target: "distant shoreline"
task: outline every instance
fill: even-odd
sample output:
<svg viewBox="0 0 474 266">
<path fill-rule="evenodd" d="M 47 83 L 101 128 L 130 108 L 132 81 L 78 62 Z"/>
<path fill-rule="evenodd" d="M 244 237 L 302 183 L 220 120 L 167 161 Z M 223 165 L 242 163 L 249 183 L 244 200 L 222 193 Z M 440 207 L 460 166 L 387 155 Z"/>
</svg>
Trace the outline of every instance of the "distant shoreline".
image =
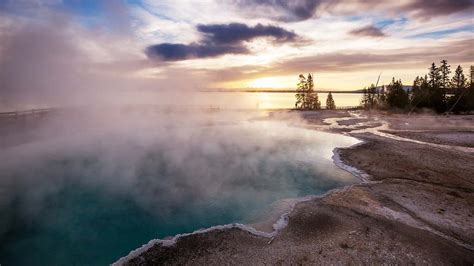
<svg viewBox="0 0 474 266">
<path fill-rule="evenodd" d="M 240 89 L 236 90 L 228 89 L 208 89 L 206 90 L 200 90 L 200 92 L 214 92 L 235 93 L 297 93 L 297 91 L 295 90 L 284 90 L 264 89 Z M 350 93 L 359 94 L 364 92 L 361 90 L 351 90 L 339 91 L 327 90 L 329 91 L 323 90 L 315 90 L 315 92 L 320 93 Z"/>
</svg>

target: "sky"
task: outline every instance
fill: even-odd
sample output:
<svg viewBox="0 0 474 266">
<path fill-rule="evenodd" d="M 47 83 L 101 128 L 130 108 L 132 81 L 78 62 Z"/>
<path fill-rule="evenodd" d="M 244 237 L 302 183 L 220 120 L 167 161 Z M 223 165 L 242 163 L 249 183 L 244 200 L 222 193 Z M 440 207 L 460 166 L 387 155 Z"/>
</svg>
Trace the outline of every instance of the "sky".
<svg viewBox="0 0 474 266">
<path fill-rule="evenodd" d="M 0 0 L 0 98 L 7 99 L 20 98 L 34 87 L 39 98 L 45 95 L 75 95 L 79 93 L 121 90 L 137 90 L 236 89 L 259 88 L 290 89 L 295 87 L 299 73 L 314 73 L 316 89 L 331 90 L 358 90 L 375 82 L 381 72 L 381 84 L 388 84 L 393 76 L 401 79 L 405 85 L 410 85 L 416 76 L 426 74 L 430 64 L 445 59 L 454 67 L 461 64 L 467 72 L 469 65 L 474 64 L 474 2 L 470 0 L 409 0 L 389 1 L 367 0 L 139 0 Z"/>
</svg>

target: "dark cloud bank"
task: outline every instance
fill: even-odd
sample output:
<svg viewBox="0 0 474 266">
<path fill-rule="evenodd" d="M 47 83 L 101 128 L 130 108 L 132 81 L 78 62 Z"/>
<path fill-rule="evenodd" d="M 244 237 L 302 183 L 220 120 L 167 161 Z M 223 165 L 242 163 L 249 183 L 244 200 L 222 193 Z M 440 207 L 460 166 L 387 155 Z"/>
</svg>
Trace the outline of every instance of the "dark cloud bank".
<svg viewBox="0 0 474 266">
<path fill-rule="evenodd" d="M 300 21 L 315 17 L 325 12 L 337 15 L 343 13 L 358 14 L 375 10 L 391 12 L 404 12 L 409 13 L 416 17 L 424 19 L 428 19 L 435 16 L 449 15 L 454 13 L 472 10 L 473 4 L 473 0 L 411 0 L 406 3 L 402 3 L 398 4 L 376 0 L 354 0 L 350 1 L 334 0 L 226 0 L 224 1 L 238 7 L 241 10 L 252 15 L 260 15 L 269 18 L 281 21 Z M 349 4 L 352 8 L 349 12 L 344 8 Z"/>
<path fill-rule="evenodd" d="M 299 21 L 311 18 L 322 5 L 328 1 L 320 0 L 227 0 L 227 2 L 247 11 L 252 11 L 249 13 L 256 13 L 281 21 Z"/>
<path fill-rule="evenodd" d="M 170 43 L 164 43 L 150 46 L 145 50 L 149 58 L 167 61 L 176 61 L 197 58 L 213 57 L 226 54 L 244 54 L 250 52 L 243 43 L 246 41 L 250 41 L 256 38 L 272 38 L 276 43 L 297 42 L 300 38 L 296 33 L 277 26 L 257 24 L 254 28 L 245 24 L 237 23 L 232 23 L 228 24 L 197 25 L 197 30 L 204 36 L 200 42 L 188 44 Z"/>
</svg>

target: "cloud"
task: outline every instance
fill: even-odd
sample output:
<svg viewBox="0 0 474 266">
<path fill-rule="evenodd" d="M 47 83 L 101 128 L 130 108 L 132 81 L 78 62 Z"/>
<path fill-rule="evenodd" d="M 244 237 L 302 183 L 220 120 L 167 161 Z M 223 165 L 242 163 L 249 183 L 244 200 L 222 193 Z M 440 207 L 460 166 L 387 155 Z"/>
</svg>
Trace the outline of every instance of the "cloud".
<svg viewBox="0 0 474 266">
<path fill-rule="evenodd" d="M 214 75 L 218 81 L 238 80 L 242 78 L 249 79 L 272 76 L 281 76 L 296 75 L 299 73 L 327 73 L 332 72 L 344 75 L 350 72 L 361 71 L 375 69 L 379 72 L 388 69 L 398 69 L 403 70 L 397 73 L 403 75 L 405 69 L 420 69 L 419 74 L 424 74 L 424 69 L 434 61 L 438 61 L 442 59 L 446 59 L 454 64 L 470 65 L 474 60 L 474 55 L 470 48 L 472 44 L 471 40 L 462 40 L 445 43 L 439 46 L 397 49 L 390 49 L 378 52 L 357 51 L 335 52 L 323 54 L 304 56 L 283 60 L 269 66 L 264 66 L 250 65 L 219 70 L 215 71 Z"/>
<path fill-rule="evenodd" d="M 237 43 L 243 41 L 248 41 L 254 38 L 263 37 L 271 37 L 278 41 L 287 42 L 295 41 L 298 36 L 294 32 L 288 31 L 280 27 L 270 25 L 266 26 L 259 24 L 253 27 L 250 27 L 245 24 L 239 23 L 231 23 L 229 24 L 222 24 L 200 25 L 197 26 L 198 31 L 205 34 L 207 39 L 215 43 L 221 43 L 225 44 L 232 43 Z"/>
<path fill-rule="evenodd" d="M 374 26 L 370 25 L 362 27 L 358 28 L 357 28 L 351 31 L 350 32 L 351 35 L 358 36 L 379 37 L 383 37 L 387 35 L 384 33 L 378 28 Z"/>
<path fill-rule="evenodd" d="M 311 18 L 320 7 L 323 2 L 327 2 L 324 0 L 228 0 L 227 2 L 237 6 L 237 7 L 246 9 L 248 11 L 264 14 L 269 17 L 282 21 L 300 21 L 305 20 Z"/>
<path fill-rule="evenodd" d="M 213 57 L 225 54 L 241 54 L 249 52 L 245 47 L 241 46 L 225 45 L 216 45 L 211 43 L 207 43 L 199 44 L 200 43 L 182 44 L 164 43 L 162 44 L 154 45 L 147 47 L 146 52 L 147 56 L 152 59 L 161 59 L 165 61 L 176 61 L 189 59 L 196 58 L 200 58 Z"/>
<path fill-rule="evenodd" d="M 275 43 L 296 42 L 302 40 L 296 33 L 277 26 L 257 24 L 253 27 L 240 23 L 231 23 L 229 24 L 213 24 L 205 25 L 201 24 L 197 26 L 198 32 L 202 34 L 202 40 L 197 43 L 186 44 L 174 43 L 164 43 L 150 46 L 146 48 L 145 52 L 150 59 L 160 59 L 164 61 L 176 61 L 197 58 L 215 57 L 226 54 L 245 54 L 250 52 L 243 43 L 261 37 L 272 38 Z"/>
<path fill-rule="evenodd" d="M 436 47 L 423 47 L 407 49 L 398 49 L 388 50 L 381 52 L 339 52 L 310 56 L 292 59 L 276 64 L 270 72 L 274 74 L 281 72 L 292 73 L 288 70 L 295 72 L 304 72 L 313 71 L 317 72 L 324 71 L 347 71 L 373 69 L 396 68 L 423 67 L 427 66 L 433 61 L 437 61 L 444 59 L 457 64 L 462 63 L 462 64 L 474 61 L 474 55 L 469 48 L 473 43 L 469 40 L 463 40 L 461 41 L 451 42 L 445 45 Z"/>
<path fill-rule="evenodd" d="M 6 24 L 4 31 L 0 20 L 0 110 L 12 110 L 43 106 L 60 106 L 101 104 L 131 102 L 149 102 L 149 98 L 143 96 L 140 90 L 165 90 L 170 89 L 179 90 L 187 88 L 183 85 L 184 81 L 199 81 L 203 87 L 206 81 L 201 79 L 191 71 L 181 71 L 178 79 L 175 75 L 167 75 L 167 80 L 161 80 L 150 74 L 151 63 L 143 54 L 143 45 L 130 40 L 128 36 L 122 34 L 116 35 L 95 29 L 89 30 L 74 24 L 73 18 L 65 16 L 54 16 L 46 18 L 42 22 L 21 19 L 17 17 L 6 17 L 11 21 Z"/>
<path fill-rule="evenodd" d="M 413 15 L 419 16 L 423 18 L 429 18 L 435 16 L 439 16 L 448 15 L 459 12 L 472 10 L 473 6 L 473 0 L 414 0 L 402 7 L 402 10 L 415 13 Z"/>
<path fill-rule="evenodd" d="M 355 0 L 351 1 L 333 0 L 225 0 L 225 2 L 235 6 L 239 9 L 253 16 L 257 15 L 280 21 L 303 21 L 314 17 L 318 17 L 322 14 L 327 13 L 335 15 L 366 15 L 367 12 L 382 12 L 399 16 L 403 12 L 415 18 L 428 19 L 432 17 L 448 15 L 460 12 L 469 12 L 473 7 L 472 0 L 413 0 L 394 2 L 388 1 L 384 2 L 376 0 Z"/>
</svg>

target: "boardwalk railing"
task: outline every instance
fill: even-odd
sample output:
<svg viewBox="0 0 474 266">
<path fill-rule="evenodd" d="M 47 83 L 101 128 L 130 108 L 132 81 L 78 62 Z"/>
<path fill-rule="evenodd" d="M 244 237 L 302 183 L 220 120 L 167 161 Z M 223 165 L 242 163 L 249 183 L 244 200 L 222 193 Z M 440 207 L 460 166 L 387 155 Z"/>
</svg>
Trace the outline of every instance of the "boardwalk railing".
<svg viewBox="0 0 474 266">
<path fill-rule="evenodd" d="M 0 118 L 16 118 L 28 116 L 33 116 L 45 114 L 50 112 L 54 109 L 50 108 L 45 108 L 41 109 L 35 109 L 20 111 L 0 112 Z"/>
<path fill-rule="evenodd" d="M 315 110 L 307 109 L 291 109 L 293 110 L 310 111 L 327 110 L 356 110 L 363 109 L 363 107 L 359 105 L 357 106 L 338 106 L 334 109 L 328 109 L 324 106 L 319 109 L 313 109 Z"/>
<path fill-rule="evenodd" d="M 338 107 L 337 105 L 335 109 L 338 110 L 351 110 L 362 109 L 362 106 L 358 105 L 356 106 L 344 106 Z M 324 109 L 326 109 L 325 107 Z"/>
</svg>

